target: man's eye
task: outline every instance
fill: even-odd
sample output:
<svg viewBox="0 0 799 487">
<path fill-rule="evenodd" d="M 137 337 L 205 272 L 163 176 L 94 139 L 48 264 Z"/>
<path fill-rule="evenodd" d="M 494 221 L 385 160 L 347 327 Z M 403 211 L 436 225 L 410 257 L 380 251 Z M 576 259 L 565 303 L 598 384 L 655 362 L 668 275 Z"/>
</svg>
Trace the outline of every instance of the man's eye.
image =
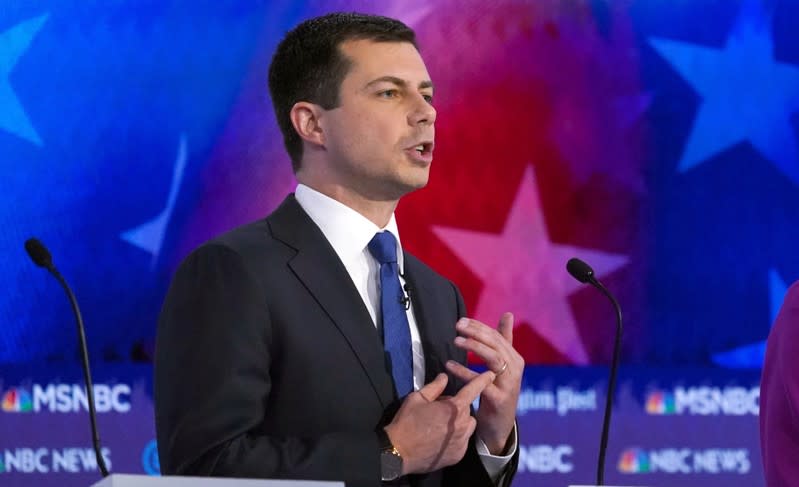
<svg viewBox="0 0 799 487">
<path fill-rule="evenodd" d="M 424 99 L 428 102 L 426 103 L 432 104 L 433 102 L 433 96 L 431 95 L 423 95 Z"/>
<path fill-rule="evenodd" d="M 398 96 L 398 91 L 394 89 L 390 89 L 392 90 L 386 90 L 379 93 L 379 97 L 380 96 L 384 98 L 393 98 L 397 96 Z"/>
</svg>

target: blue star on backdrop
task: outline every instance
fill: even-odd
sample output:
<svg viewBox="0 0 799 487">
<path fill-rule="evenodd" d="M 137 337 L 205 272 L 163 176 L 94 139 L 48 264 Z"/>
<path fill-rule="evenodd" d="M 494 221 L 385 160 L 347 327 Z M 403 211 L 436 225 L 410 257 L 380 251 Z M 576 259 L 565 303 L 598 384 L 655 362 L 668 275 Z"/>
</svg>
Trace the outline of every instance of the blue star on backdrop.
<svg viewBox="0 0 799 487">
<path fill-rule="evenodd" d="M 773 55 L 774 48 L 769 16 L 764 12 L 761 2 L 751 2 L 744 5 L 723 49 L 659 38 L 651 38 L 650 43 L 680 74 L 697 92 L 702 100 L 679 165 L 679 171 L 687 171 L 737 143 L 748 141 L 783 173 L 799 186 L 799 152 L 790 116 L 799 111 L 799 67 L 777 62 Z"/>
<path fill-rule="evenodd" d="M 299 15 L 298 11 L 271 10 L 264 2 L 209 3 L 47 0 L 40 2 L 4 2 L 0 12 L 0 238 L 0 273 L 12 286 L 0 295 L 0 322 L 7 324 L 0 334 L 0 363 L 72 360 L 75 342 L 69 307 L 56 283 L 31 263 L 21 245 L 31 235 L 43 240 L 80 301 L 93 356 L 109 360 L 127 359 L 135 345 L 154 338 L 156 318 L 168 284 L 170 256 L 202 192 L 203 165 L 216 149 L 217 140 L 250 77 L 264 80 L 263 57 L 281 33 L 272 23 L 283 25 L 282 15 Z M 265 96 L 250 107 L 253 113 L 269 113 Z"/>
<path fill-rule="evenodd" d="M 27 50 L 31 42 L 47 19 L 47 14 L 24 21 L 0 33 L 0 129 L 10 132 L 37 145 L 42 145 L 42 141 L 28 118 L 24 109 L 12 87 L 11 74 L 19 59 Z"/>
</svg>

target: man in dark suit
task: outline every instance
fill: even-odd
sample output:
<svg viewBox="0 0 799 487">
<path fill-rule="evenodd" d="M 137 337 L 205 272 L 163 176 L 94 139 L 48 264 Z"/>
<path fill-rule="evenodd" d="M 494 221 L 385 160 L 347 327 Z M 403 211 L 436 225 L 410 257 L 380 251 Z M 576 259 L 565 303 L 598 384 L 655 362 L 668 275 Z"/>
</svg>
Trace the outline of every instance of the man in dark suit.
<svg viewBox="0 0 799 487">
<path fill-rule="evenodd" d="M 231 231 L 200 247 L 180 265 L 164 304 L 158 328 L 155 387 L 156 423 L 161 470 L 166 474 L 345 480 L 348 486 L 377 486 L 386 481 L 423 486 L 509 485 L 518 461 L 515 413 L 524 363 L 512 346 L 512 314 L 503 315 L 496 330 L 466 316 L 458 288 L 402 249 L 393 210 L 402 196 L 426 185 L 432 156 L 436 112 L 432 105 L 433 86 L 417 48 L 413 31 L 393 19 L 356 14 L 333 14 L 306 21 L 287 34 L 273 57 L 269 77 L 272 100 L 299 185 L 268 218 Z M 468 350 L 484 359 L 489 369 L 480 375 L 464 366 Z M 480 395 L 480 408 L 472 415 L 471 402 Z"/>
</svg>

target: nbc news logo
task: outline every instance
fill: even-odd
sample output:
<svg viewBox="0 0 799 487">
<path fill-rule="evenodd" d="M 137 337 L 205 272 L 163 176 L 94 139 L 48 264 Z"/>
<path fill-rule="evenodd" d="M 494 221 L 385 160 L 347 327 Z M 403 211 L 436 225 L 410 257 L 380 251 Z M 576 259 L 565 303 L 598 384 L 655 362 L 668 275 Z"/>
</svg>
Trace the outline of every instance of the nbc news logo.
<svg viewBox="0 0 799 487">
<path fill-rule="evenodd" d="M 622 452 L 618 464 L 618 470 L 622 473 L 650 473 L 650 462 L 648 453 L 638 448 L 630 448 Z"/>
<path fill-rule="evenodd" d="M 717 475 L 726 474 L 747 475 L 751 470 L 750 452 L 746 449 L 730 449 L 718 448 L 702 449 L 680 448 L 662 448 L 647 450 L 641 448 L 633 447 L 622 451 L 617 466 L 619 472 L 625 474 L 650 474 L 654 473 L 675 474 L 683 474 L 700 473 Z"/>
</svg>

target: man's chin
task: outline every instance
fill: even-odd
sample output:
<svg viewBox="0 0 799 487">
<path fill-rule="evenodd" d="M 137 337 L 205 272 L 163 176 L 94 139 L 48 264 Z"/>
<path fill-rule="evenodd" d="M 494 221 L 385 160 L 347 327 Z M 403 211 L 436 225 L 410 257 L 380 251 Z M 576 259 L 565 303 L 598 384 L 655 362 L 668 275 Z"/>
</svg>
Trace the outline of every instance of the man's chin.
<svg viewBox="0 0 799 487">
<path fill-rule="evenodd" d="M 406 194 L 423 188 L 428 184 L 429 179 L 429 175 L 426 171 L 424 175 L 414 175 L 414 177 L 409 178 L 405 183 Z"/>
<path fill-rule="evenodd" d="M 385 198 L 389 200 L 398 200 L 406 195 L 423 188 L 428 184 L 428 177 L 421 178 L 420 176 L 416 178 L 405 178 L 396 181 L 388 187 L 385 188 Z"/>
</svg>

